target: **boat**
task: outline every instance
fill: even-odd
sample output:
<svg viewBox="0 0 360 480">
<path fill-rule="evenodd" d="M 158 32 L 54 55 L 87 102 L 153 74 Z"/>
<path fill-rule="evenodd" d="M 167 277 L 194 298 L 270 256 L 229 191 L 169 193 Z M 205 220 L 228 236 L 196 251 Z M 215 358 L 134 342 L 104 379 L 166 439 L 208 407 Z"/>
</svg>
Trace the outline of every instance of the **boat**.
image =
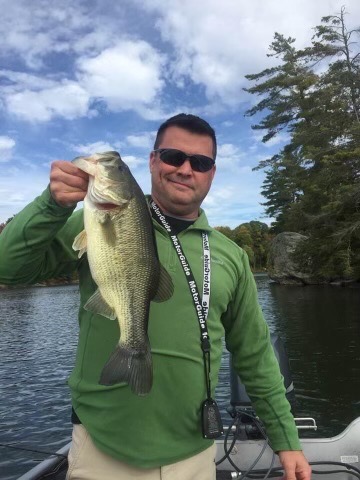
<svg viewBox="0 0 360 480">
<path fill-rule="evenodd" d="M 264 438 L 257 438 L 256 423 L 246 422 L 242 417 L 247 415 L 240 409 L 236 409 L 237 421 L 233 425 L 228 427 L 224 438 L 216 440 L 217 450 L 216 458 L 217 468 L 216 480 L 255 478 L 260 480 L 282 476 L 281 464 Z M 327 480 L 348 480 L 360 478 L 360 416 L 348 425 L 342 433 L 333 437 L 325 438 L 302 438 L 301 443 L 305 456 L 312 465 L 313 473 L 311 478 L 323 478 Z M 61 449 L 20 477 L 18 480 L 65 480 L 67 468 L 67 456 L 71 443 L 68 443 Z M 316 429 L 316 422 L 311 418 L 295 418 L 298 429 Z"/>
<path fill-rule="evenodd" d="M 216 463 L 216 480 L 235 479 L 254 479 L 265 480 L 269 478 L 283 478 L 283 472 L 278 457 L 269 446 L 265 429 L 253 409 L 245 388 L 233 367 L 230 355 L 229 363 L 231 395 L 230 404 L 227 410 L 230 420 L 228 426 L 224 428 L 224 435 L 220 438 L 215 440 L 217 448 Z M 301 431 L 300 440 L 303 451 L 307 459 L 312 466 L 312 478 L 324 478 L 328 480 L 351 480 L 356 478 L 360 479 L 360 417 L 353 420 L 342 433 L 332 437 L 316 437 L 312 435 L 305 437 L 304 432 L 317 430 L 316 420 L 311 417 L 295 417 L 296 401 L 293 383 L 288 358 L 283 343 L 278 335 L 271 333 L 271 340 L 284 380 L 286 394 L 292 409 L 297 429 Z M 65 480 L 67 468 L 67 455 L 71 445 L 71 441 L 55 453 L 23 475 L 17 480 Z"/>
</svg>

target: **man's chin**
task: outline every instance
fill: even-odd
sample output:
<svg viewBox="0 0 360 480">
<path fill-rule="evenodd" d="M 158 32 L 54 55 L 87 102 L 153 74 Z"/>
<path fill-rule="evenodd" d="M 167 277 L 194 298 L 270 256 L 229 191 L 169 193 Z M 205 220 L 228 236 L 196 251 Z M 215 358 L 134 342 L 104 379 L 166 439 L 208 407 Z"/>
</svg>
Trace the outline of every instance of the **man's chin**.
<svg viewBox="0 0 360 480">
<path fill-rule="evenodd" d="M 184 206 L 193 204 L 194 200 L 193 195 L 191 195 L 189 190 L 184 192 L 182 191 L 178 191 L 172 192 L 170 196 L 169 194 L 169 199 L 171 203 L 177 204 L 180 205 L 184 205 Z"/>
<path fill-rule="evenodd" d="M 163 208 L 170 214 L 178 216 L 186 216 L 193 212 L 193 210 L 196 210 L 196 205 L 194 209 L 194 203 L 193 199 L 188 196 L 172 194 L 167 196 L 166 201 L 164 198 L 163 204 Z"/>
</svg>

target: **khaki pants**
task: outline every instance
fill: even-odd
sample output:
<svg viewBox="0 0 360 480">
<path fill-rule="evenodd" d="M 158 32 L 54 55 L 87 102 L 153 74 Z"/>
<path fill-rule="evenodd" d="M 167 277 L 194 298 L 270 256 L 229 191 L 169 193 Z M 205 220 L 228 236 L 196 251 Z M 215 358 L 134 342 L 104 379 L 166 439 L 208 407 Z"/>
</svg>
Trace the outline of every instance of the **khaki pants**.
<svg viewBox="0 0 360 480">
<path fill-rule="evenodd" d="M 215 444 L 206 450 L 192 457 L 173 464 L 151 469 L 140 469 L 129 465 L 115 459 L 102 452 L 95 446 L 83 425 L 74 425 L 73 432 L 72 445 L 69 454 L 69 469 L 65 480 L 216 480 L 216 470 L 214 461 L 216 450 Z"/>
</svg>

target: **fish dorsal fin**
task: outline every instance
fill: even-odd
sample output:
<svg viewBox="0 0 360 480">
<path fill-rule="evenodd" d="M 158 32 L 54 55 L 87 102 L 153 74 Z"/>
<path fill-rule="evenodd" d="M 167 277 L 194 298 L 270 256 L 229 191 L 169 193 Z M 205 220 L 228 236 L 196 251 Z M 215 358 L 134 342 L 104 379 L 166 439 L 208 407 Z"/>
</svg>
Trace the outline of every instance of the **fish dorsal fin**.
<svg viewBox="0 0 360 480">
<path fill-rule="evenodd" d="M 112 320 L 116 320 L 116 314 L 113 308 L 109 306 L 107 302 L 103 298 L 99 289 L 97 289 L 95 293 L 90 297 L 84 306 L 84 309 L 91 312 L 95 314 L 101 315 Z"/>
<path fill-rule="evenodd" d="M 170 275 L 164 267 L 160 263 L 160 274 L 159 283 L 156 294 L 152 300 L 156 302 L 163 302 L 171 298 L 173 294 L 174 288 L 172 280 Z"/>
<path fill-rule="evenodd" d="M 78 257 L 81 258 L 82 255 L 86 252 L 87 248 L 87 235 L 85 230 L 82 230 L 75 238 L 72 247 L 75 251 L 79 251 Z"/>
</svg>

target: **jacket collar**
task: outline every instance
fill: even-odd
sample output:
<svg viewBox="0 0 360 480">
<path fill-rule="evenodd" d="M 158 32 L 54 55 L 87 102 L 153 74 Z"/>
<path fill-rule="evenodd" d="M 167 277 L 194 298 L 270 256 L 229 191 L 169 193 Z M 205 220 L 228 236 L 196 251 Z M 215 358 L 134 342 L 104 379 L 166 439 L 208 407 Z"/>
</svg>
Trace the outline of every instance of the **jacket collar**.
<svg viewBox="0 0 360 480">
<path fill-rule="evenodd" d="M 192 225 L 191 225 L 185 230 L 198 230 L 205 231 L 209 232 L 213 230 L 213 229 L 209 224 L 205 213 L 203 209 L 200 208 L 199 212 L 199 216 Z M 153 225 L 154 223 L 156 229 L 167 233 L 165 229 L 154 219 L 153 220 Z M 150 195 L 146 195 L 146 198 L 149 205 L 151 198 L 151 196 Z"/>
</svg>

